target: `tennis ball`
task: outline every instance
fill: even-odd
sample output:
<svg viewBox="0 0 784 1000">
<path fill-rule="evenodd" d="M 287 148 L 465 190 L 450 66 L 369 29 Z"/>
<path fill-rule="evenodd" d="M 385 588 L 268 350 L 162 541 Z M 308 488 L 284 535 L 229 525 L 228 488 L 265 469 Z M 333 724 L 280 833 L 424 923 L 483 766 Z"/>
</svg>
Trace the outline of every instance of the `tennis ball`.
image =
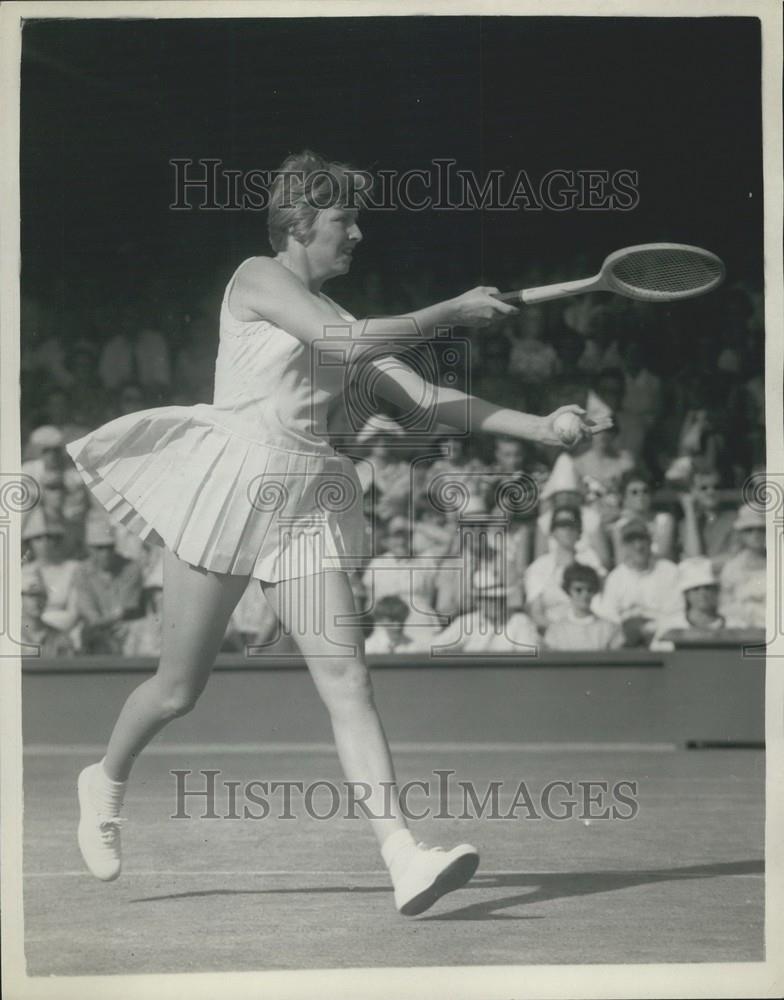
<svg viewBox="0 0 784 1000">
<path fill-rule="evenodd" d="M 579 441 L 582 435 L 583 424 L 581 419 L 577 414 L 568 412 L 560 415 L 555 419 L 553 426 L 556 433 L 566 447 L 569 447 Z"/>
</svg>

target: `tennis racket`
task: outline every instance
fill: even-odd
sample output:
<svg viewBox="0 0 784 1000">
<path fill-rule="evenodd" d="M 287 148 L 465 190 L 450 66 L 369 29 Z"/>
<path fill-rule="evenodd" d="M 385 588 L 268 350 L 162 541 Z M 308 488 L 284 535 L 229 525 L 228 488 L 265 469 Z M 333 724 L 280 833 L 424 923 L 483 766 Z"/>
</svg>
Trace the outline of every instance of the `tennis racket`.
<svg viewBox="0 0 784 1000">
<path fill-rule="evenodd" d="M 725 266 L 719 257 L 703 248 L 673 243 L 650 243 L 621 249 L 609 255 L 604 261 L 598 274 L 593 277 L 504 293 L 494 296 L 505 302 L 535 303 L 598 291 L 607 291 L 637 300 L 666 302 L 698 296 L 716 289 L 724 280 Z"/>
</svg>

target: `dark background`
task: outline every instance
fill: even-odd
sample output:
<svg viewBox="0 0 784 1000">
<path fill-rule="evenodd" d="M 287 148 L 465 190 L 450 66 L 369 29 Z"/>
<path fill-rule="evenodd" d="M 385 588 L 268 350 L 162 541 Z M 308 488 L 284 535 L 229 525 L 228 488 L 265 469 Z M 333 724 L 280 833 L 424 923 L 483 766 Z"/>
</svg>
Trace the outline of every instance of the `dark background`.
<svg viewBox="0 0 784 1000">
<path fill-rule="evenodd" d="M 349 283 L 376 269 L 390 282 L 429 268 L 446 295 L 483 280 L 498 284 L 536 263 L 560 277 L 582 253 L 594 270 L 607 252 L 631 243 L 666 240 L 703 244 L 726 258 L 730 275 L 762 283 L 762 197 L 759 21 L 749 18 L 388 17 L 230 20 L 60 20 L 27 22 L 23 33 L 21 166 L 23 291 L 68 300 L 98 283 L 126 294 L 148 279 L 219 283 L 244 256 L 268 252 L 264 212 L 170 212 L 174 188 L 173 157 L 218 157 L 229 169 L 274 169 L 288 152 L 307 147 L 367 169 L 426 168 L 434 157 L 454 157 L 460 169 L 526 171 L 535 182 L 550 168 L 639 170 L 640 204 L 632 212 L 368 212 L 360 220 L 366 239 Z"/>
</svg>

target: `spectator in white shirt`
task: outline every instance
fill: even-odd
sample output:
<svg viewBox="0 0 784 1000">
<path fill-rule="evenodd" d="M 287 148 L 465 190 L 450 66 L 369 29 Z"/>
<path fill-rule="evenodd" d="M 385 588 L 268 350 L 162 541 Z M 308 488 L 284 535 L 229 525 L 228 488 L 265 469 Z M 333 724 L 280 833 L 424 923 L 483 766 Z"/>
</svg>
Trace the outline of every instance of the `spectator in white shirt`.
<svg viewBox="0 0 784 1000">
<path fill-rule="evenodd" d="M 678 589 L 678 570 L 674 563 L 666 559 L 658 559 L 653 555 L 648 527 L 642 520 L 626 521 L 621 533 L 622 563 L 611 571 L 607 579 L 601 604 L 601 612 L 604 617 L 622 626 L 627 646 L 648 646 L 661 621 L 680 612 L 683 606 L 683 598 Z"/>
<path fill-rule="evenodd" d="M 404 601 L 410 611 L 405 633 L 412 639 L 427 632 L 435 634 L 439 629 L 434 609 L 436 602 L 436 569 L 429 567 L 427 558 L 411 555 L 412 525 L 405 517 L 393 517 L 389 523 L 385 542 L 387 553 L 371 560 L 365 572 L 364 580 L 374 608 L 385 596 L 395 595 Z"/>
<path fill-rule="evenodd" d="M 64 528 L 61 522 L 46 518 L 39 505 L 31 511 L 22 526 L 22 540 L 27 549 L 27 564 L 36 568 L 46 589 L 47 601 L 42 620 L 48 625 L 62 632 L 69 632 L 77 623 L 79 618 L 78 593 L 75 586 L 77 569 L 81 565 L 78 561 L 66 558 L 63 553 Z"/>
<path fill-rule="evenodd" d="M 714 633 L 728 627 L 733 627 L 735 623 L 726 620 L 719 612 L 719 582 L 715 574 L 711 560 L 703 556 L 685 558 L 678 566 L 678 588 L 683 595 L 685 604 L 681 612 L 661 620 L 650 648 L 667 652 L 674 648 L 674 642 L 666 637 L 672 632 Z"/>
<path fill-rule="evenodd" d="M 748 505 L 742 505 L 739 510 L 734 526 L 742 550 L 725 562 L 720 575 L 721 593 L 720 608 L 722 613 L 740 627 L 751 628 L 766 628 L 766 527 L 765 514 Z"/>
<path fill-rule="evenodd" d="M 537 630 L 532 620 L 523 612 L 509 613 L 507 589 L 500 583 L 487 580 L 477 579 L 474 586 L 475 609 L 456 618 L 431 644 L 431 650 L 445 657 L 456 653 L 481 655 L 514 654 L 521 656 L 535 656 L 539 643 Z"/>
<path fill-rule="evenodd" d="M 564 507 L 554 511 L 550 524 L 550 534 L 553 543 L 549 551 L 532 562 L 525 574 L 525 590 L 528 600 L 528 611 L 540 630 L 544 631 L 551 625 L 568 614 L 570 610 L 570 602 L 562 583 L 565 569 L 578 562 L 591 567 L 598 573 L 605 575 L 604 567 L 590 548 L 578 554 L 577 545 L 582 529 L 580 510 L 574 508 Z"/>
<path fill-rule="evenodd" d="M 544 638 L 545 647 L 555 649 L 579 651 L 613 649 L 623 645 L 623 634 L 619 625 L 598 616 L 592 609 L 600 589 L 599 574 L 592 568 L 576 562 L 564 569 L 562 586 L 569 600 L 569 608 L 566 614 L 547 628 Z"/>
</svg>

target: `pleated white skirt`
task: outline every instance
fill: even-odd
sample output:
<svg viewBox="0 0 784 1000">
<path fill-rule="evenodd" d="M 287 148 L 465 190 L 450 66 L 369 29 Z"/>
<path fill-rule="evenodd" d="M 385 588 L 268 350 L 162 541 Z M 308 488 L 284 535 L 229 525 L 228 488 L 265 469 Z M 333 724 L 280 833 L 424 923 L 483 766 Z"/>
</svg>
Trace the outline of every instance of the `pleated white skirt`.
<svg viewBox="0 0 784 1000">
<path fill-rule="evenodd" d="M 330 569 L 349 569 L 359 564 L 364 556 L 365 534 L 361 488 L 352 462 L 323 445 L 321 451 L 290 450 L 260 441 L 258 431 L 247 437 L 218 422 L 222 415 L 208 405 L 170 406 L 137 412 L 116 419 L 66 446 L 89 489 L 113 518 L 145 540 L 165 546 L 187 563 L 220 573 L 247 575 L 270 582 L 310 575 Z"/>
</svg>

